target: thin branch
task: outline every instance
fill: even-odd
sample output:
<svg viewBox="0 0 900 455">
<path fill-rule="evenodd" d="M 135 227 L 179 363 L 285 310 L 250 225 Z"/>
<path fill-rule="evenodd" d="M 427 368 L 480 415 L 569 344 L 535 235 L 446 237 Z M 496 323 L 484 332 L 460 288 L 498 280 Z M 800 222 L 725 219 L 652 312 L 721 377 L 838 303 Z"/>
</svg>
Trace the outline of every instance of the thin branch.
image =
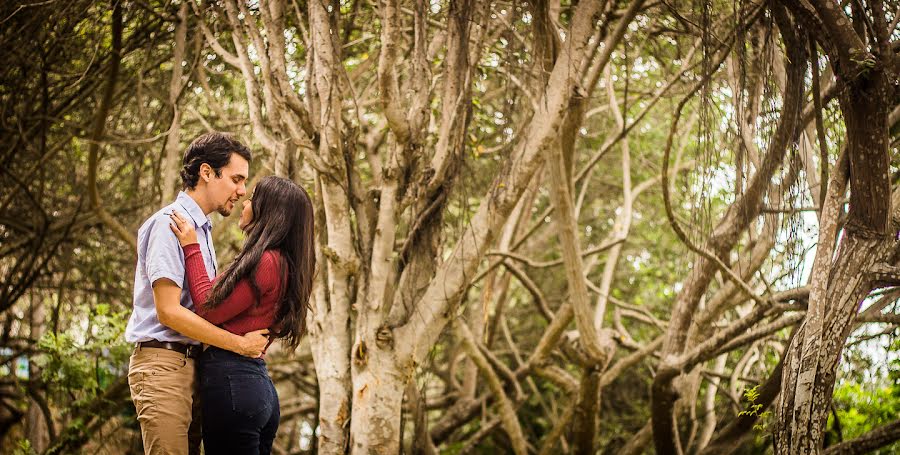
<svg viewBox="0 0 900 455">
<path fill-rule="evenodd" d="M 118 78 L 122 54 L 123 15 L 122 8 L 122 2 L 113 0 L 112 29 L 112 56 L 105 89 L 100 104 L 97 109 L 88 149 L 88 190 L 91 206 L 103 223 L 109 227 L 118 237 L 129 245 L 132 251 L 137 251 L 137 238 L 104 208 L 98 189 L 97 176 L 97 171 L 99 164 L 99 145 L 104 136 L 109 112 L 112 104 Z"/>
</svg>

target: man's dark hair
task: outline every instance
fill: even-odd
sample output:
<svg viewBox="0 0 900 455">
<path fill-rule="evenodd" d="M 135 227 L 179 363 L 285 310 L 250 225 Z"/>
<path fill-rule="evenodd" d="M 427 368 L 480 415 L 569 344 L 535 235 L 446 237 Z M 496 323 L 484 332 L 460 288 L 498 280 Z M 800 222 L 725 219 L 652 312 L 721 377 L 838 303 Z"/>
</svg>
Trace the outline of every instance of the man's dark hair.
<svg viewBox="0 0 900 455">
<path fill-rule="evenodd" d="M 234 152 L 250 162 L 252 158 L 251 150 L 228 134 L 219 132 L 209 132 L 198 137 L 188 146 L 183 159 L 183 167 L 181 171 L 181 176 L 183 183 L 183 189 L 194 189 L 199 181 L 199 172 L 202 164 L 207 163 L 214 171 L 217 176 L 221 176 L 221 169 L 228 165 L 231 156 Z"/>
</svg>

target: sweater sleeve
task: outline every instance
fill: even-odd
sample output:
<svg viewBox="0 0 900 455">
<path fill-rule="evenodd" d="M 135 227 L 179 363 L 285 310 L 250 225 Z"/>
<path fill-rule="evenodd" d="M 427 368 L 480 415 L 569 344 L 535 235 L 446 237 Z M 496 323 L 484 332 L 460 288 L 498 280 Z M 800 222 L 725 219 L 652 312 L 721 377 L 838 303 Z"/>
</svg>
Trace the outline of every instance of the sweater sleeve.
<svg viewBox="0 0 900 455">
<path fill-rule="evenodd" d="M 207 307 L 207 300 L 213 285 L 207 274 L 200 249 L 198 244 L 184 246 L 186 270 L 190 292 L 197 314 L 215 324 L 220 324 L 233 318 L 255 304 L 256 300 L 248 277 L 241 280 L 236 284 L 234 289 L 219 305 L 212 309 Z M 280 263 L 276 252 L 266 251 L 263 255 L 254 273 L 262 297 L 272 292 L 280 292 Z"/>
</svg>

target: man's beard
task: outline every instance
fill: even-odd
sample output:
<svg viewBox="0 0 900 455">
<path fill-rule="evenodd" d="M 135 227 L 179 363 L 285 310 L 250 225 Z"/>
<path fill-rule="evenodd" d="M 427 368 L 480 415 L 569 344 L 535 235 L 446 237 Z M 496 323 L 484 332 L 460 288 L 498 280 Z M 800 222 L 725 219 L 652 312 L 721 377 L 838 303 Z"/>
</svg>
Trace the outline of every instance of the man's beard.
<svg viewBox="0 0 900 455">
<path fill-rule="evenodd" d="M 221 206 L 216 209 L 217 213 L 218 213 L 224 217 L 229 217 L 232 212 L 232 210 L 228 209 L 226 205 L 222 205 L 224 206 Z"/>
</svg>

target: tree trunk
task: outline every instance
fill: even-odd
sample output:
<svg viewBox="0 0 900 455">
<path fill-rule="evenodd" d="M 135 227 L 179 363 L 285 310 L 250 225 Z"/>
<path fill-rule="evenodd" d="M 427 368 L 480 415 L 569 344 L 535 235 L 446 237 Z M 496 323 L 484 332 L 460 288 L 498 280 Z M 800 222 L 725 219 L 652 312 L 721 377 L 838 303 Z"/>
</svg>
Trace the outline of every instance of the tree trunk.
<svg viewBox="0 0 900 455">
<path fill-rule="evenodd" d="M 351 454 L 393 455 L 400 452 L 401 408 L 405 389 L 413 371 L 412 364 L 407 368 L 397 368 L 397 360 L 392 348 L 368 348 L 363 344 L 353 352 L 353 364 L 366 363 L 368 368 L 355 368 L 353 378 L 353 417 L 351 421 Z M 392 340 L 384 342 L 392 344 Z"/>
<path fill-rule="evenodd" d="M 600 373 L 594 368 L 589 368 L 584 371 L 579 389 L 578 400 L 573 418 L 575 424 L 571 430 L 570 439 L 573 445 L 573 453 L 581 455 L 591 455 L 595 453 L 594 442 L 597 431 L 597 416 L 599 409 Z"/>
<path fill-rule="evenodd" d="M 349 315 L 337 309 L 328 310 L 324 305 L 316 307 L 317 314 L 310 316 L 316 320 L 310 323 L 309 339 L 315 367 L 319 391 L 319 400 L 318 423 L 319 427 L 318 450 L 320 454 L 344 454 L 346 450 L 351 407 L 351 388 L 349 359 L 350 341 L 346 328 L 334 327 L 334 325 L 349 324 Z M 317 296 L 316 301 L 323 301 L 321 297 Z"/>
<path fill-rule="evenodd" d="M 828 189 L 828 194 L 820 221 L 819 245 L 811 279 L 811 291 L 807 314 L 787 353 L 785 379 L 782 385 L 778 419 L 775 430 L 775 449 L 778 454 L 817 454 L 821 452 L 824 440 L 826 422 L 841 354 L 861 302 L 872 291 L 874 267 L 890 259 L 894 244 L 890 235 L 890 187 L 888 175 L 888 121 L 892 89 L 883 70 L 872 69 L 852 82 L 839 99 L 847 131 L 847 155 L 849 160 L 851 187 L 850 216 L 833 261 L 827 243 L 836 237 L 838 205 L 842 204 L 846 174 L 836 168 Z"/>
<path fill-rule="evenodd" d="M 821 452 L 825 434 L 825 426 L 828 415 L 839 362 L 846 339 L 849 334 L 860 303 L 870 293 L 871 281 L 868 277 L 872 267 L 886 256 L 884 252 L 889 250 L 881 239 L 861 239 L 851 234 L 842 239 L 826 291 L 811 294 L 807 316 L 790 346 L 786 355 L 785 379 L 782 385 L 778 419 L 775 430 L 775 448 L 777 454 L 817 454 Z M 814 314 L 824 308 L 824 314 Z"/>
</svg>

